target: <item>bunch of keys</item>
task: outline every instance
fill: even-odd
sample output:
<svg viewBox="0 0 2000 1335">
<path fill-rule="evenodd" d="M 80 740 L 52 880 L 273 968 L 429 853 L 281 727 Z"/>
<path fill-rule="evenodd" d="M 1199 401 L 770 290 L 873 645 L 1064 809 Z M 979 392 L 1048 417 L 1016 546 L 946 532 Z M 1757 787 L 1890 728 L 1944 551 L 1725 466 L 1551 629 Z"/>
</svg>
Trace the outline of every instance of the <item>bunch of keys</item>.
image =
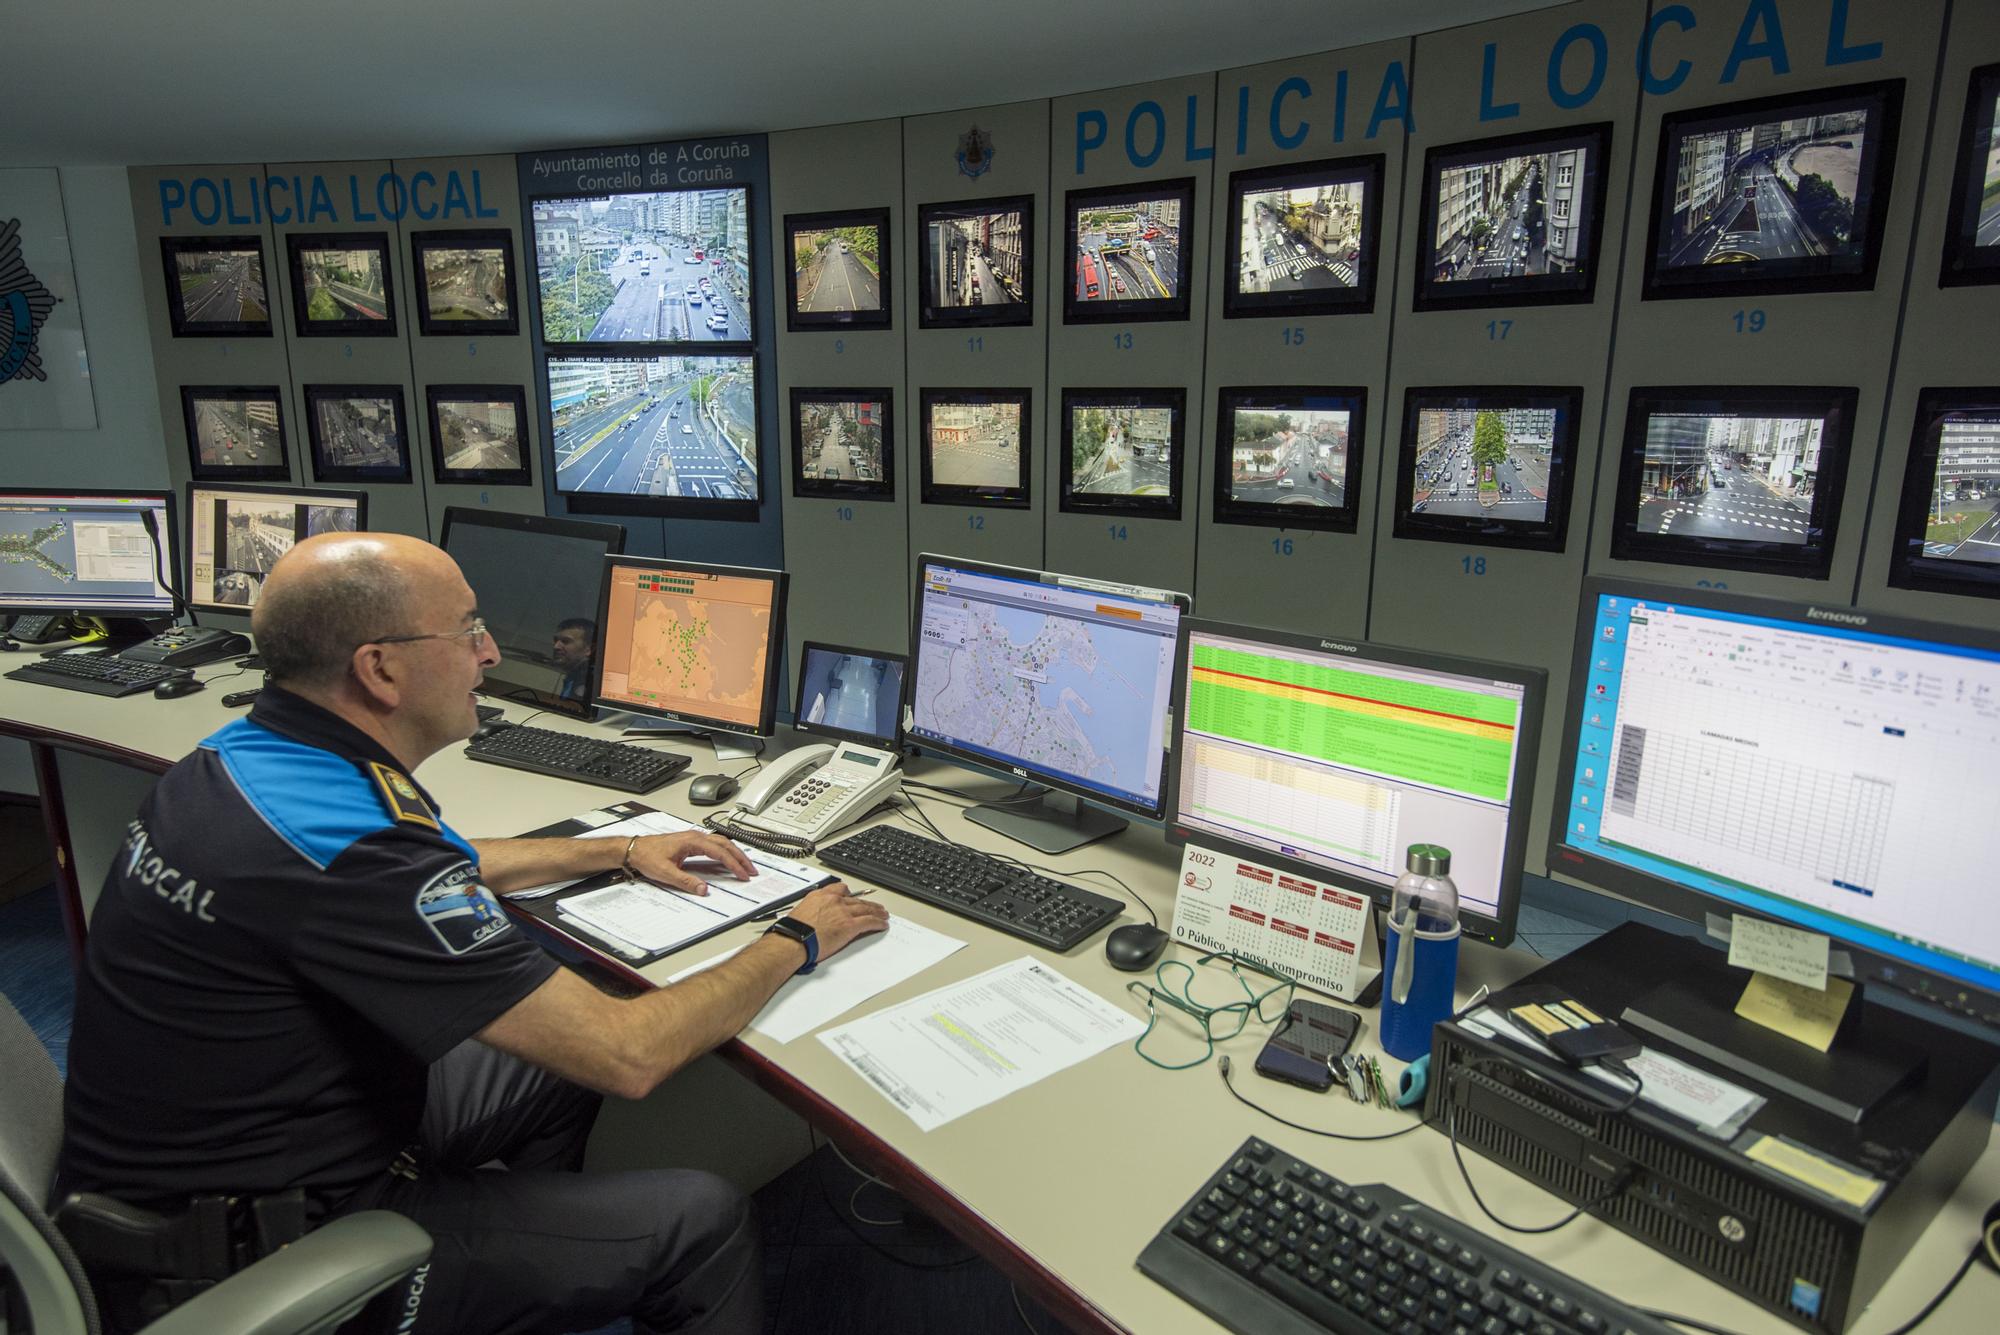
<svg viewBox="0 0 2000 1335">
<path fill-rule="evenodd" d="M 1350 1097 L 1355 1103 L 1368 1104 L 1372 1103 L 1381 1108 L 1393 1108 L 1394 1101 L 1377 1059 L 1371 1056 L 1349 1053 L 1329 1060 L 1328 1067 L 1336 1083 L 1344 1086 Z"/>
</svg>

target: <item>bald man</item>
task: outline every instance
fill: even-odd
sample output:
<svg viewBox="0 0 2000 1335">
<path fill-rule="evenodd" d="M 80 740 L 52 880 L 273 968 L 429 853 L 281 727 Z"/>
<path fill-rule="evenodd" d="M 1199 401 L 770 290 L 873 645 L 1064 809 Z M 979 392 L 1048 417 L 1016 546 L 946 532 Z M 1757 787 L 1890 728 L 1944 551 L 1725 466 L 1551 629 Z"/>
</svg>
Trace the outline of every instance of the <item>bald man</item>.
<svg viewBox="0 0 2000 1335">
<path fill-rule="evenodd" d="M 456 563 L 429 543 L 387 534 L 328 534 L 299 543 L 269 574 L 252 621 L 268 681 L 250 715 L 219 730 L 163 777 L 135 818 L 95 909 L 78 993 L 57 1195 L 90 1190 L 157 1213 L 197 1252 L 204 1198 L 234 1198 L 222 1274 L 334 1216 L 381 1206 L 413 1217 L 436 1241 L 431 1261 L 371 1307 L 364 1330 L 474 1333 L 587 1330 L 630 1315 L 637 1331 L 759 1332 L 762 1280 L 747 1202 L 719 1178 L 696 1172 L 577 1174 L 600 1093 L 639 1099 L 685 1064 L 737 1032 L 788 978 L 887 922 L 884 910 L 834 884 L 791 908 L 814 942 L 766 935 L 717 968 L 632 1000 L 611 999 L 557 963 L 512 926 L 493 893 L 621 867 L 679 892 L 705 892 L 684 864 L 702 858 L 742 877 L 752 872 L 740 849 L 708 833 L 622 839 L 466 841 L 411 776 L 426 758 L 476 729 L 473 689 L 500 658 Z M 129 1328 L 203 1287 L 200 1264 L 133 1276 L 85 1255 L 115 1331 Z"/>
</svg>

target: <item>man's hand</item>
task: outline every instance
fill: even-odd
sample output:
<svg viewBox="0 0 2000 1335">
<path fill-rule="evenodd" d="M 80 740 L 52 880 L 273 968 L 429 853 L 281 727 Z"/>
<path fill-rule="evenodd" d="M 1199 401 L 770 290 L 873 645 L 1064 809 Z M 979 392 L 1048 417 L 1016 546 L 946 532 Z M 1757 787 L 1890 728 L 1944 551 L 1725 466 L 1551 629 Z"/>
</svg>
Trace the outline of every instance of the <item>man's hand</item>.
<svg viewBox="0 0 2000 1335">
<path fill-rule="evenodd" d="M 707 886 L 702 878 L 684 869 L 686 863 L 697 860 L 716 862 L 743 881 L 754 878 L 756 871 L 747 856 L 731 841 L 719 835 L 705 832 L 684 832 L 672 834 L 642 837 L 631 847 L 630 862 L 633 870 L 648 880 L 669 888 L 700 896 L 707 894 Z"/>
<path fill-rule="evenodd" d="M 886 908 L 873 900 L 856 897 L 843 882 L 836 882 L 813 891 L 788 909 L 786 915 L 812 926 L 817 939 L 819 961 L 824 962 L 860 936 L 885 929 L 889 920 Z"/>
</svg>

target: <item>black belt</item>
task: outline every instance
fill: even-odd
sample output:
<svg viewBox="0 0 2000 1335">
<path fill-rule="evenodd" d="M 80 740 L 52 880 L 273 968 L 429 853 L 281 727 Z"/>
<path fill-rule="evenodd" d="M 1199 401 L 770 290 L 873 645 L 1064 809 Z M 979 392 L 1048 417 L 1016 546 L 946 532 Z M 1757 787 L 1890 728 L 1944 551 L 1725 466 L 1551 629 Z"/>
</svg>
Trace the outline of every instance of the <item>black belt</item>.
<svg viewBox="0 0 2000 1335">
<path fill-rule="evenodd" d="M 56 1210 L 53 1220 L 85 1267 L 113 1328 L 131 1328 L 146 1323 L 249 1265 L 302 1237 L 308 1228 L 308 1198 L 302 1188 L 259 1196 L 196 1195 L 180 1214 L 169 1215 L 139 1208 L 97 1193 L 71 1193 Z"/>
</svg>

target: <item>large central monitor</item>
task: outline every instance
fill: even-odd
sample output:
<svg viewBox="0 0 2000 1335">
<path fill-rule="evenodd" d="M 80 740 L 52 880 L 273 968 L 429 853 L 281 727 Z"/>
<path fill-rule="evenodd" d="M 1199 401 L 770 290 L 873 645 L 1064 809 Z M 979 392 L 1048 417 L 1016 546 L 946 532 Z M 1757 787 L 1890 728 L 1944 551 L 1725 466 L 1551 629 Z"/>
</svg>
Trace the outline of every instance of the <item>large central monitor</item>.
<svg viewBox="0 0 2000 1335">
<path fill-rule="evenodd" d="M 1503 945 L 1513 938 L 1545 684 L 1542 670 L 1190 618 L 1185 625 L 1177 666 L 1175 765 L 1169 839 L 1211 847 L 1364 893 L 1385 905 L 1412 843 L 1438 844 L 1450 849 L 1464 932 Z"/>
<path fill-rule="evenodd" d="M 624 530 L 618 524 L 505 513 L 480 508 L 452 507 L 445 510 L 439 545 L 459 564 L 503 661 L 486 671 L 480 690 L 485 694 L 579 717 L 589 717 L 598 649 L 597 601 L 605 557 L 623 552 Z"/>
<path fill-rule="evenodd" d="M 274 564 L 300 540 L 324 533 L 362 531 L 366 524 L 366 495 L 356 491 L 311 490 L 190 482 L 188 509 L 188 583 L 184 594 L 189 605 L 200 611 L 248 612 L 257 603 L 262 584 Z"/>
<path fill-rule="evenodd" d="M 1078 799 L 1157 822 L 1164 812 L 1164 775 L 1174 638 L 1190 600 L 1183 594 L 929 555 L 919 558 L 909 740 L 952 758 L 1054 790 L 973 808 L 967 817 L 1045 852 L 1062 852 L 1125 828 L 1126 820 L 1078 805 Z"/>
<path fill-rule="evenodd" d="M 781 570 L 701 564 L 661 558 L 612 557 L 605 560 L 600 599 L 601 648 L 598 699 L 604 705 L 687 724 L 704 731 L 723 731 L 767 737 L 774 733 L 778 682 L 781 670 L 787 574 Z"/>
<path fill-rule="evenodd" d="M 176 609 L 169 583 L 176 559 L 172 492 L 81 489 L 0 491 L 0 612 L 122 617 L 171 617 Z"/>
</svg>

